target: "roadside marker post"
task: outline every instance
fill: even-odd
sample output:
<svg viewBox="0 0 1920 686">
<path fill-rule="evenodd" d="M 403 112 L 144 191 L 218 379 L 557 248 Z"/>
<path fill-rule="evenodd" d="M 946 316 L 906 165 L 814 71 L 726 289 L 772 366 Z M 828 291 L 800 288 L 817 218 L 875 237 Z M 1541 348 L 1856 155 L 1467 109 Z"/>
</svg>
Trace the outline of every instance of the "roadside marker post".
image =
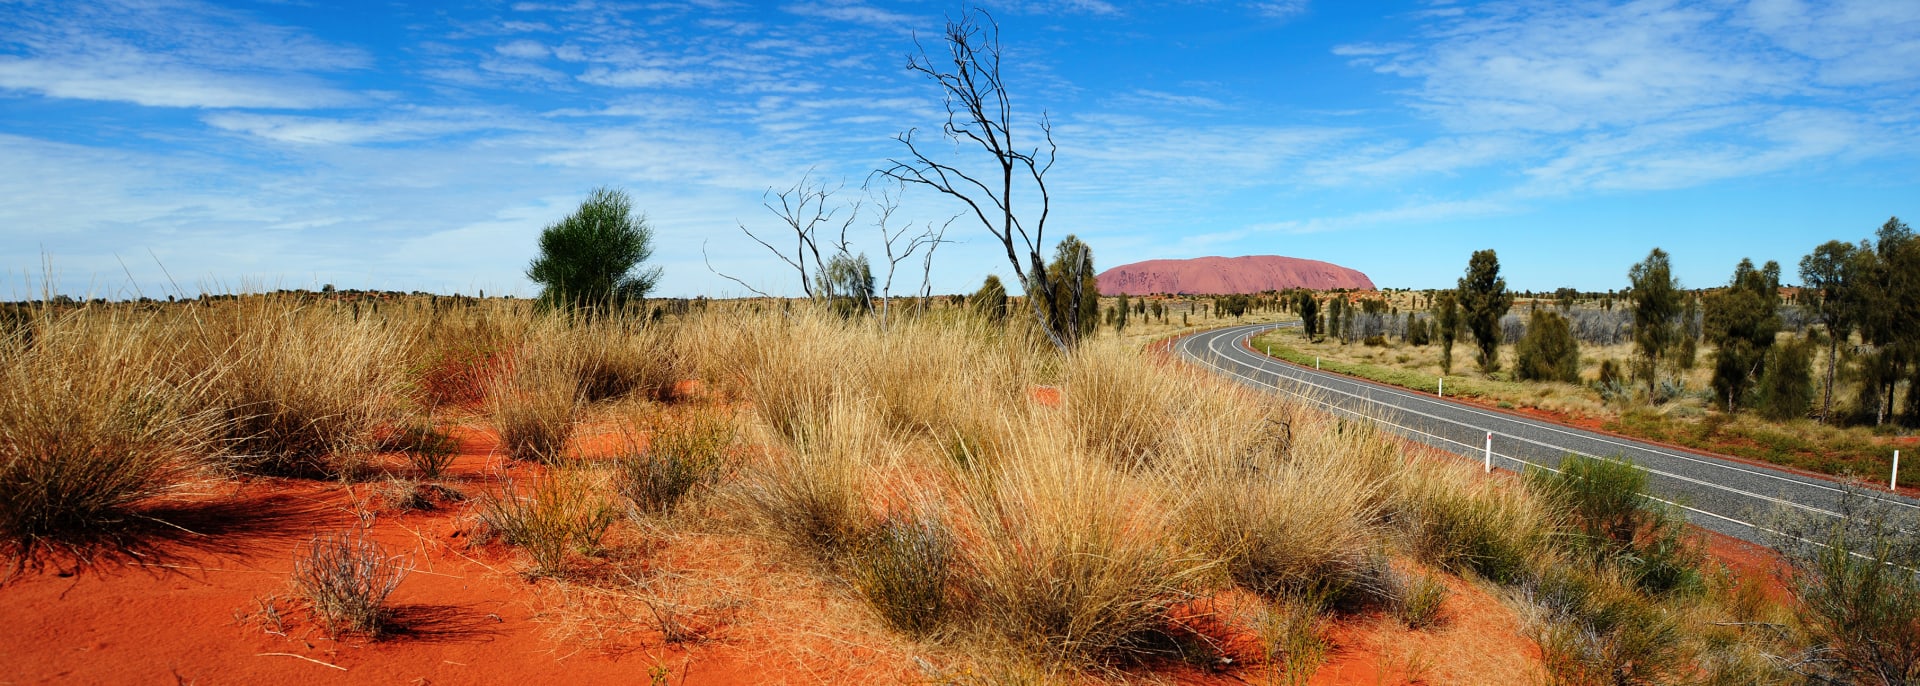
<svg viewBox="0 0 1920 686">
<path fill-rule="evenodd" d="M 1438 389 L 1436 395 L 1438 397 L 1444 397 L 1444 377 L 1440 377 L 1438 381 Z"/>
<path fill-rule="evenodd" d="M 1897 484 L 1899 461 L 1899 450 L 1895 450 L 1893 454 L 1892 471 L 1890 479 L 1890 490 L 1897 491 Z"/>
<path fill-rule="evenodd" d="M 1320 358 L 1316 355 L 1315 362 L 1315 366 L 1316 370 L 1320 370 L 1321 366 L 1320 365 Z"/>
<path fill-rule="evenodd" d="M 1491 448 L 1493 433 L 1488 431 L 1486 438 L 1484 464 L 1486 473 L 1490 473 L 1492 464 L 1491 461 Z"/>
</svg>

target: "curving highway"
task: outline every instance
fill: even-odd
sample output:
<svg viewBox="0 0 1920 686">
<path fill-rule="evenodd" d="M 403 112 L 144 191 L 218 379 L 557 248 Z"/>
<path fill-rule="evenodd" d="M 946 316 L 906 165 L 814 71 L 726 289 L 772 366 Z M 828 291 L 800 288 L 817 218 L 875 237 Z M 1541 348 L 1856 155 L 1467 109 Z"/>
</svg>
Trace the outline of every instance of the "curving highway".
<svg viewBox="0 0 1920 686">
<path fill-rule="evenodd" d="M 1843 489 L 1836 483 L 1804 474 L 1724 459 L 1494 411 L 1409 390 L 1379 385 L 1288 363 L 1250 350 L 1246 344 L 1254 335 L 1289 323 L 1236 326 L 1189 335 L 1175 343 L 1179 354 L 1197 364 L 1248 385 L 1302 400 L 1340 415 L 1368 420 L 1405 437 L 1477 460 L 1484 460 L 1489 433 L 1493 468 L 1514 471 L 1529 465 L 1553 469 L 1566 454 L 1630 460 L 1649 471 L 1648 488 L 1653 498 L 1681 507 L 1698 526 L 1767 546 L 1780 540 L 1766 525 L 1781 508 L 1834 517 Z M 1920 514 L 1920 501 L 1882 491 L 1856 492 L 1911 515 Z"/>
</svg>

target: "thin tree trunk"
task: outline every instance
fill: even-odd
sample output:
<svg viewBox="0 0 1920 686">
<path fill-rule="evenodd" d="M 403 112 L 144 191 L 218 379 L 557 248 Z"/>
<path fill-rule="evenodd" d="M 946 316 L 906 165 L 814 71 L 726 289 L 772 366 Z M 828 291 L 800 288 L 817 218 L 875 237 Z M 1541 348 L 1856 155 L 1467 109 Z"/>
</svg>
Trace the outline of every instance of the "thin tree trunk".
<svg viewBox="0 0 1920 686">
<path fill-rule="evenodd" d="M 1830 328 L 1830 338 L 1829 363 L 1826 375 L 1825 394 L 1821 419 L 1822 423 L 1830 423 L 1830 416 L 1833 388 L 1837 363 L 1837 347 L 1838 337 Z"/>
</svg>

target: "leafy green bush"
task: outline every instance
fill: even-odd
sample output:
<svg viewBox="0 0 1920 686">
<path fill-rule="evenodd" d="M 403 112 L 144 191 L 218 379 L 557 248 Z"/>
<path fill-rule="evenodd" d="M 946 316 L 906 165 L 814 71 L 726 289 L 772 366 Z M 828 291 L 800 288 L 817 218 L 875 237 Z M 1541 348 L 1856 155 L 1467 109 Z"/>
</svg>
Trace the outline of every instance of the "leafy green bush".
<svg viewBox="0 0 1920 686">
<path fill-rule="evenodd" d="M 1642 590 L 1658 593 L 1701 589 L 1703 580 L 1698 569 L 1704 556 L 1699 544 L 1686 533 L 1684 519 L 1645 496 L 1646 471 L 1627 460 L 1616 461 L 1569 454 L 1561 461 L 1559 473 L 1533 469 L 1525 475 L 1529 488 L 1569 515 L 1576 551 L 1584 554 L 1595 569 L 1610 565 L 1616 566 Z"/>
<path fill-rule="evenodd" d="M 1850 491 L 1844 495 L 1838 507 L 1839 517 L 1817 515 L 1783 515 L 1775 528 L 1782 533 L 1776 545 L 1788 554 L 1793 571 L 1789 586 L 1795 598 L 1794 608 L 1814 645 L 1830 659 L 1815 666 L 1834 682 L 1905 684 L 1920 682 L 1920 596 L 1920 578 L 1913 571 L 1920 563 L 1920 522 Z"/>
<path fill-rule="evenodd" d="M 1579 352 L 1577 339 L 1573 336 L 1568 320 L 1558 313 L 1550 310 L 1535 309 L 1532 313 L 1526 332 L 1517 345 L 1517 378 L 1524 380 L 1540 380 L 1578 383 Z"/>
<path fill-rule="evenodd" d="M 593 553 L 598 551 L 600 540 L 615 519 L 616 511 L 589 481 L 589 475 L 577 469 L 559 468 L 534 481 L 525 494 L 510 481 L 500 493 L 481 496 L 481 519 L 494 531 L 499 533 L 508 544 L 527 550 L 535 564 L 532 576 L 559 576 L 564 575 L 569 552 Z"/>
<path fill-rule="evenodd" d="M 1803 417 L 1810 411 L 1815 394 L 1815 387 L 1812 375 L 1811 343 L 1802 339 L 1777 343 L 1769 353 L 1758 391 L 1760 396 L 1758 407 L 1763 416 L 1778 421 L 1782 421 Z"/>
<path fill-rule="evenodd" d="M 889 624 L 914 636 L 924 636 L 938 629 L 955 608 L 949 587 L 957 566 L 958 553 L 952 536 L 944 523 L 933 517 L 896 515 L 885 519 L 866 535 L 849 556 L 848 565 L 851 579 L 872 605 Z"/>
</svg>

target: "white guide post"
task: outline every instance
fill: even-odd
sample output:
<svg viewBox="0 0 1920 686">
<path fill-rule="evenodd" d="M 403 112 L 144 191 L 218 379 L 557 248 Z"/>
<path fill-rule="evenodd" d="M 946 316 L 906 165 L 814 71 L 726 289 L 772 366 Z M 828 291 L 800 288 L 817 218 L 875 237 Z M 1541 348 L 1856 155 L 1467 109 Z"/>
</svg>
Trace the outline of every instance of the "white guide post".
<svg viewBox="0 0 1920 686">
<path fill-rule="evenodd" d="M 1444 397 L 1444 377 L 1439 377 L 1438 384 L 1437 397 Z"/>
<path fill-rule="evenodd" d="M 1892 471 L 1890 479 L 1890 490 L 1897 490 L 1897 484 L 1899 461 L 1899 450 L 1895 450 L 1893 454 Z"/>
<path fill-rule="evenodd" d="M 1488 431 L 1486 438 L 1484 464 L 1485 472 L 1490 473 L 1492 464 L 1491 459 L 1491 448 L 1493 433 Z"/>
<path fill-rule="evenodd" d="M 1320 363 L 1320 358 L 1316 355 L 1315 362 L 1315 367 L 1317 371 L 1321 368 Z"/>
</svg>

